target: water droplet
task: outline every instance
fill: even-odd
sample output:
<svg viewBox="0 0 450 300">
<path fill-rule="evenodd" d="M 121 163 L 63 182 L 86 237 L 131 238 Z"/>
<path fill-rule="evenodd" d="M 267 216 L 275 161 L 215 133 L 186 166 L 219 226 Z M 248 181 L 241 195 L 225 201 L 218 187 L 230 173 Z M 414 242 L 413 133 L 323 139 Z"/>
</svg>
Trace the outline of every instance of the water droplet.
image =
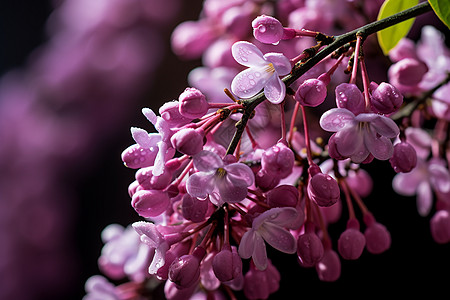
<svg viewBox="0 0 450 300">
<path fill-rule="evenodd" d="M 258 28 L 258 30 L 262 33 L 266 32 L 267 28 L 263 25 L 260 25 Z"/>
<path fill-rule="evenodd" d="M 250 80 L 250 84 L 253 86 L 257 83 L 253 80 Z"/>
</svg>

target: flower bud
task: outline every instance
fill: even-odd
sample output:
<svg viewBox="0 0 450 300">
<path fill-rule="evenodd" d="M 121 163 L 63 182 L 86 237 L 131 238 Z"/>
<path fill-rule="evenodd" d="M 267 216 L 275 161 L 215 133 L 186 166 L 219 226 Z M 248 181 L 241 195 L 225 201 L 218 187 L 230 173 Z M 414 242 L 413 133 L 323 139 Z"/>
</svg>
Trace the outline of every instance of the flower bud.
<svg viewBox="0 0 450 300">
<path fill-rule="evenodd" d="M 174 30 L 171 37 L 171 42 L 173 51 L 179 56 L 188 59 L 192 59 L 199 58 L 214 40 L 216 38 L 216 34 L 211 26 L 205 21 L 187 21 L 178 25 Z"/>
<path fill-rule="evenodd" d="M 210 201 L 206 200 L 199 200 L 195 197 L 190 196 L 189 194 L 185 194 L 183 197 L 182 204 L 182 213 L 184 218 L 193 222 L 196 223 L 204 221 L 206 217 L 206 215 Z"/>
<path fill-rule="evenodd" d="M 267 44 L 276 44 L 282 39 L 283 35 L 283 27 L 281 23 L 275 18 L 266 15 L 262 15 L 255 18 L 252 22 L 253 32 L 254 36 L 259 42 Z"/>
<path fill-rule="evenodd" d="M 239 277 L 242 273 L 242 261 L 235 247 L 233 247 L 233 252 L 229 244 L 224 244 L 221 251 L 214 256 L 213 263 L 213 270 L 216 277 L 222 282 L 227 282 L 235 279 Z"/>
<path fill-rule="evenodd" d="M 291 149 L 286 146 L 283 142 L 278 142 L 278 143 L 263 153 L 261 161 L 262 168 L 267 174 L 281 178 L 287 177 L 292 171 L 294 164 L 294 154 Z"/>
<path fill-rule="evenodd" d="M 296 92 L 294 97 L 296 101 L 305 106 L 315 107 L 323 103 L 327 95 L 327 88 L 326 84 L 322 81 L 317 79 L 307 79 L 300 85 Z"/>
<path fill-rule="evenodd" d="M 128 168 L 137 169 L 144 167 L 151 166 L 154 164 L 158 151 L 156 147 L 154 148 L 146 149 L 142 147 L 138 144 L 133 144 L 124 150 L 121 155 L 121 159 Z"/>
<path fill-rule="evenodd" d="M 169 205 L 169 198 L 167 195 L 167 193 L 159 190 L 139 190 L 133 195 L 131 203 L 132 206 L 140 216 L 147 218 L 150 217 L 156 217 L 165 212 Z"/>
<path fill-rule="evenodd" d="M 399 109 L 403 102 L 403 96 L 393 85 L 383 82 L 372 92 L 371 98 L 371 102 L 372 108 L 375 112 L 385 114 L 389 114 L 395 112 Z"/>
<path fill-rule="evenodd" d="M 204 134 L 203 130 L 198 130 L 191 128 L 185 128 L 176 132 L 171 138 L 171 142 L 174 148 L 178 151 L 184 154 L 192 156 L 200 152 L 203 148 L 203 144 Z"/>
<path fill-rule="evenodd" d="M 275 188 L 271 190 L 266 194 L 267 202 L 270 207 L 296 207 L 298 201 L 299 193 L 296 187 L 289 185 L 280 185 Z"/>
<path fill-rule="evenodd" d="M 347 223 L 347 228 L 340 236 L 338 243 L 338 250 L 341 256 L 345 259 L 349 260 L 353 260 L 358 259 L 361 255 L 364 249 L 365 245 L 365 239 L 364 235 L 360 232 L 359 227 L 360 229 L 359 222 L 355 219 L 349 219 Z"/>
<path fill-rule="evenodd" d="M 191 286 L 199 280 L 200 272 L 200 263 L 206 253 L 206 250 L 198 246 L 194 251 L 192 255 L 184 255 L 173 261 L 169 268 L 168 276 L 170 280 L 176 284 L 180 288 L 187 288 Z"/>
<path fill-rule="evenodd" d="M 390 163 L 395 172 L 400 173 L 398 172 L 407 173 L 414 169 L 417 163 L 417 155 L 415 149 L 408 143 L 404 142 L 400 142 L 394 146 L 393 156 L 389 160 Z"/>
<path fill-rule="evenodd" d="M 180 111 L 180 107 L 179 109 L 180 103 L 177 101 L 170 101 L 161 106 L 159 110 L 160 116 L 172 127 L 180 127 L 187 124 L 192 121 L 193 118 L 186 117 L 181 114 Z"/>
<path fill-rule="evenodd" d="M 389 72 L 389 78 L 401 86 L 411 87 L 415 87 L 421 82 L 424 75 L 428 72 L 428 68 L 426 64 L 416 59 L 412 58 L 405 58 L 396 63 L 390 67 Z"/>
<path fill-rule="evenodd" d="M 314 224 L 308 221 L 305 225 L 306 229 L 305 228 L 305 233 L 299 236 L 297 242 L 297 253 L 300 264 L 304 267 L 311 267 L 313 266 L 322 259 L 324 252 L 324 248 L 321 240 L 314 231 Z"/>
<path fill-rule="evenodd" d="M 135 176 L 138 183 L 145 189 L 163 190 L 169 185 L 172 179 L 172 174 L 165 169 L 163 173 L 157 177 L 152 174 L 153 168 L 152 166 L 150 167 L 142 168 L 137 171 Z"/>
<path fill-rule="evenodd" d="M 182 116 L 193 119 L 200 118 L 206 114 L 209 108 L 206 98 L 201 91 L 195 88 L 186 88 L 184 92 L 179 96 L 179 111 Z"/>
<path fill-rule="evenodd" d="M 359 169 L 355 171 L 351 170 L 349 171 L 347 176 L 346 181 L 350 188 L 354 191 L 361 197 L 366 197 L 371 193 L 373 186 L 373 181 L 371 177 L 367 171 L 363 169 Z"/>
<path fill-rule="evenodd" d="M 416 59 L 417 57 L 416 51 L 415 47 L 416 47 L 415 43 L 411 40 L 407 38 L 402 38 L 394 48 L 389 51 L 389 57 L 393 62 L 397 62 L 406 58 L 412 58 Z"/>
<path fill-rule="evenodd" d="M 320 280 L 326 282 L 331 282 L 335 281 L 340 278 L 341 270 L 341 263 L 339 257 L 335 251 L 330 248 L 326 248 L 324 252 L 322 259 L 316 264 L 316 271 Z"/>
<path fill-rule="evenodd" d="M 337 182 L 330 175 L 322 173 L 317 165 L 314 165 L 309 168 L 308 173 L 310 174 L 310 178 L 307 189 L 309 198 L 314 201 L 318 205 L 327 207 L 332 205 L 336 203 L 340 198 L 340 190 Z"/>
<path fill-rule="evenodd" d="M 450 242 L 450 214 L 448 210 L 440 210 L 435 213 L 435 215 L 431 218 L 430 223 L 430 228 L 433 239 L 438 243 L 442 244 Z"/>
<path fill-rule="evenodd" d="M 375 254 L 379 254 L 385 251 L 390 248 L 391 242 L 391 237 L 389 232 L 385 226 L 375 221 L 374 216 L 370 213 L 366 213 L 363 218 L 365 223 L 367 227 L 364 234 L 366 241 L 366 248 L 370 253 Z"/>
<path fill-rule="evenodd" d="M 345 108 L 349 110 L 356 115 L 364 112 L 365 108 L 365 103 L 363 94 L 355 84 L 343 83 L 337 86 L 335 90 L 336 100 L 336 104 L 338 108 Z"/>
<path fill-rule="evenodd" d="M 255 183 L 261 190 L 266 191 L 272 189 L 276 186 L 277 186 L 280 181 L 280 178 L 267 173 L 267 172 L 262 169 L 256 173 L 255 178 Z"/>
</svg>

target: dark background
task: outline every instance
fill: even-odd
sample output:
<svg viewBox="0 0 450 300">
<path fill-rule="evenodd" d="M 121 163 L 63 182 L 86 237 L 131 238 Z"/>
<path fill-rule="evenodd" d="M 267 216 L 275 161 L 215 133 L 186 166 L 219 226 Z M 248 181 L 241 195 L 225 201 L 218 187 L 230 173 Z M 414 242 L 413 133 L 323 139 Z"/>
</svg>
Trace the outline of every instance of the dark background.
<svg viewBox="0 0 450 300">
<path fill-rule="evenodd" d="M 400 197 L 391 190 L 391 180 L 394 174 L 387 162 L 380 162 L 366 167 L 373 175 L 375 184 L 373 193 L 364 201 L 380 223 L 383 223 L 390 231 L 392 238 L 392 246 L 387 252 L 380 255 L 371 255 L 366 250 L 358 261 L 342 261 L 342 274 L 340 279 L 333 283 L 323 283 L 318 280 L 314 269 L 303 269 L 298 266 L 295 256 L 281 255 L 269 249 L 269 256 L 282 274 L 280 291 L 270 298 L 277 299 L 287 295 L 292 299 L 299 299 L 306 296 L 345 296 L 353 298 L 363 298 L 376 295 L 385 296 L 392 294 L 411 294 L 419 291 L 443 296 L 448 290 L 450 263 L 450 245 L 438 245 L 432 240 L 429 230 L 429 218 L 423 218 L 418 215 L 414 198 Z M 100 232 L 107 224 L 114 223 L 126 225 L 138 219 L 130 204 L 127 190 L 128 184 L 133 180 L 134 172 L 123 167 L 119 154 L 132 142 L 129 132 L 129 127 L 134 126 L 149 128 L 139 109 L 147 104 L 150 98 L 158 99 L 162 102 L 176 98 L 187 84 L 185 79 L 188 71 L 194 66 L 199 65 L 199 61 L 183 62 L 167 52 L 159 72 L 156 81 L 152 83 L 148 93 L 142 99 L 142 105 L 135 108 L 136 114 L 129 116 L 129 122 L 117 135 L 115 139 L 102 146 L 103 151 L 78 171 L 84 176 L 77 176 L 73 183 L 75 196 L 78 200 L 74 228 L 72 232 L 77 255 L 73 258 L 77 263 L 78 269 L 66 271 L 76 273 L 64 296 L 57 295 L 55 299 L 81 299 L 84 293 L 84 283 L 87 278 L 98 273 L 97 260 L 101 250 Z M 52 7 L 48 1 L 7 0 L 0 3 L 0 75 L 11 69 L 26 67 L 28 57 L 35 48 L 47 40 L 44 30 L 45 21 L 51 12 Z M 172 26 L 183 20 L 197 19 L 201 1 L 184 1 L 182 12 Z M 341 222 L 330 227 L 334 243 L 345 227 L 345 222 Z M 343 221 L 347 215 L 344 210 Z M 169 43 L 168 35 L 165 42 Z"/>
</svg>

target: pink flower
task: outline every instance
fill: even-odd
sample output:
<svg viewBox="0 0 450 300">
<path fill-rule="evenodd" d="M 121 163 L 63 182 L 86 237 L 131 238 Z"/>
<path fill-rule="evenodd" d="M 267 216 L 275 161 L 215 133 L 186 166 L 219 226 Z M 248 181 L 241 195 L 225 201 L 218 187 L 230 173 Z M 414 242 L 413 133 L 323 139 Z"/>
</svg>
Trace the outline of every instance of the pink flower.
<svg viewBox="0 0 450 300">
<path fill-rule="evenodd" d="M 247 195 L 247 188 L 254 183 L 254 175 L 252 171 L 247 165 L 240 163 L 233 163 L 225 165 L 223 160 L 217 154 L 204 150 L 193 157 L 194 166 L 199 172 L 192 174 L 187 181 L 186 186 L 187 191 L 191 196 L 204 199 L 209 195 L 211 202 L 216 205 L 220 205 L 226 202 L 231 203 L 241 202 Z"/>
<path fill-rule="evenodd" d="M 448 170 L 440 161 L 436 160 L 425 161 L 418 157 L 417 161 L 417 165 L 410 173 L 398 173 L 394 178 L 392 184 L 395 191 L 400 195 L 409 196 L 416 195 L 418 213 L 422 216 L 427 216 L 431 210 L 433 198 L 433 191 L 444 200 L 450 195 L 450 174 Z"/>
<path fill-rule="evenodd" d="M 261 214 L 254 219 L 252 223 L 252 228 L 245 233 L 241 240 L 238 251 L 240 256 L 245 259 L 252 257 L 255 266 L 260 270 L 266 269 L 268 261 L 266 250 L 265 241 L 274 248 L 282 252 L 291 254 L 296 252 L 297 248 L 297 244 L 296 240 L 286 228 L 294 229 L 299 227 L 303 220 L 299 220 L 297 209 L 290 207 L 285 207 L 281 208 L 273 208 Z"/>
<path fill-rule="evenodd" d="M 239 41 L 232 45 L 232 54 L 237 62 L 249 68 L 239 73 L 233 80 L 231 84 L 232 92 L 241 98 L 251 98 L 263 89 L 266 97 L 271 103 L 276 104 L 281 103 L 284 99 L 286 91 L 286 86 L 278 76 L 288 74 L 291 70 L 291 63 L 282 53 L 268 53 L 264 55 L 256 46 L 249 42 Z"/>
<path fill-rule="evenodd" d="M 166 253 L 169 249 L 171 245 L 181 241 L 182 235 L 177 233 L 169 234 L 165 236 L 159 232 L 155 224 L 148 222 L 140 221 L 132 224 L 133 227 L 140 236 L 140 240 L 145 244 L 156 250 L 155 251 L 152 262 L 149 267 L 149 274 L 156 274 L 159 268 L 165 265 L 165 261 Z"/>
<path fill-rule="evenodd" d="M 324 113 L 320 120 L 320 125 L 325 131 L 336 132 L 330 139 L 335 145 L 335 149 L 341 156 L 350 158 L 354 163 L 361 163 L 371 154 L 376 158 L 380 160 L 387 160 L 393 155 L 393 147 L 391 139 L 396 137 L 399 133 L 399 129 L 395 122 L 389 118 L 382 115 L 371 113 L 362 113 L 356 116 L 350 111 L 344 108 L 334 108 Z"/>
</svg>

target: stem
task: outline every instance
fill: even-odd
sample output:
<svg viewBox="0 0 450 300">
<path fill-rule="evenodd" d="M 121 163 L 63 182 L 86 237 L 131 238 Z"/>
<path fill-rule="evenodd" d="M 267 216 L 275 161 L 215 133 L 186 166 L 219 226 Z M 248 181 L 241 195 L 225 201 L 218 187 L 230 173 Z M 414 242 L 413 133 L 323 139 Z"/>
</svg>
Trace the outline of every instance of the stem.
<svg viewBox="0 0 450 300">
<path fill-rule="evenodd" d="M 294 131 L 296 116 L 297 118 L 298 111 L 300 107 L 300 103 L 296 101 L 296 102 L 291 119 L 289 131 L 288 138 L 288 145 L 291 145 L 292 140 Z"/>
<path fill-rule="evenodd" d="M 360 60 L 361 68 L 361 72 L 363 83 L 365 104 L 365 107 L 366 111 L 370 111 L 370 104 L 369 85 L 369 80 L 367 70 L 365 64 L 363 56 Z"/>
<path fill-rule="evenodd" d="M 357 36 L 357 42 L 356 42 L 354 58 L 353 68 L 349 84 L 355 84 L 357 75 L 358 64 L 360 53 L 361 48 L 362 36 Z"/>
<path fill-rule="evenodd" d="M 303 62 L 299 62 L 295 64 L 290 74 L 286 75 L 282 80 L 288 87 L 301 76 L 333 52 L 346 44 L 355 40 L 357 34 L 362 36 L 363 38 L 369 35 L 394 25 L 432 10 L 431 5 L 426 1 L 415 6 L 386 18 L 376 21 L 366 25 L 344 34 L 334 37 L 334 41 L 330 44 L 326 46 L 315 55 Z M 243 99 L 242 102 L 244 110 L 241 120 L 236 123 L 236 131 L 230 144 L 227 150 L 227 154 L 232 154 L 234 151 L 243 133 L 247 123 L 252 113 L 256 107 L 266 99 L 263 91 L 248 99 Z"/>
<path fill-rule="evenodd" d="M 308 125 L 307 122 L 306 111 L 303 105 L 300 105 L 302 113 L 304 129 L 304 134 L 306 147 L 307 153 L 307 157 L 309 165 L 313 165 L 314 163 L 312 158 L 312 154 L 310 141 Z"/>
<path fill-rule="evenodd" d="M 282 135 L 281 139 L 287 142 L 286 137 L 286 124 L 285 115 L 284 106 L 284 102 L 281 102 L 279 106 L 281 114 L 281 129 Z"/>
</svg>

